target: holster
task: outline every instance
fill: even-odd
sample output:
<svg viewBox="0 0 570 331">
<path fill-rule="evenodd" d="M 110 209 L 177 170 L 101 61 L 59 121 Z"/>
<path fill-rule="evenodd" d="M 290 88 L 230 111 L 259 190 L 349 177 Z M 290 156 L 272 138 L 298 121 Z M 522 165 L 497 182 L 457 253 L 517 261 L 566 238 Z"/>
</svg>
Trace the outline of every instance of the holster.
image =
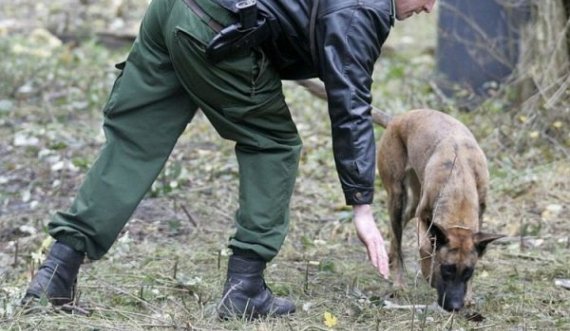
<svg viewBox="0 0 570 331">
<path fill-rule="evenodd" d="M 270 22 L 270 18 L 258 10 L 256 0 L 213 0 L 218 4 L 238 16 L 238 22 L 224 28 L 215 35 L 206 48 L 206 55 L 208 59 L 214 62 L 218 62 L 233 53 L 253 48 L 259 45 L 269 38 L 272 34 L 272 30 Z"/>
<path fill-rule="evenodd" d="M 243 29 L 239 23 L 233 24 L 225 28 L 221 31 L 211 40 L 206 49 L 206 55 L 208 59 L 214 62 L 218 62 L 233 53 L 253 48 L 259 45 L 271 35 L 271 31 L 268 25 L 264 19 L 258 19 L 255 26 L 248 29 Z"/>
</svg>

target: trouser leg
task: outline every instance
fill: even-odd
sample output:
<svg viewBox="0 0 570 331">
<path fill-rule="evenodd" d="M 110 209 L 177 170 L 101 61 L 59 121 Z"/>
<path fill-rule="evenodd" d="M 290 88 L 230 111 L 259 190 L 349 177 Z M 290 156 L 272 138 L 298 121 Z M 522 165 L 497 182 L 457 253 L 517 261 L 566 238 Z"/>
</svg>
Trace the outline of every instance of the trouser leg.
<svg viewBox="0 0 570 331">
<path fill-rule="evenodd" d="M 171 38 L 167 45 L 171 51 L 173 64 L 183 84 L 196 104 L 200 107 L 222 137 L 236 142 L 236 153 L 239 165 L 240 184 L 239 209 L 236 214 L 237 230 L 230 240 L 230 246 L 253 251 L 267 261 L 271 260 L 277 253 L 282 244 L 287 232 L 289 218 L 288 209 L 297 171 L 301 145 L 300 139 L 283 96 L 280 78 L 270 65 L 262 50 L 258 49 L 237 53 L 214 65 L 205 58 L 204 49 L 215 33 L 179 1 L 175 5 L 173 12 L 177 19 L 173 20 Z M 219 22 L 230 23 L 231 18 L 210 1 L 198 0 L 199 4 Z"/>
<path fill-rule="evenodd" d="M 132 48 L 125 65 L 116 81 L 104 111 L 104 120 L 103 127 L 106 138 L 106 142 L 95 162 L 89 170 L 69 211 L 57 213 L 49 225 L 49 233 L 59 241 L 64 243 L 79 251 L 85 252 L 90 259 L 98 259 L 106 253 L 129 218 L 162 169 L 178 138 L 195 113 L 197 107 L 185 92 L 176 75 L 164 42 L 163 18 L 167 17 L 174 1 L 153 1 L 150 6 L 141 25 L 140 33 Z"/>
<path fill-rule="evenodd" d="M 296 176 L 299 151 L 299 146 L 282 147 L 271 150 L 258 150 L 247 145 L 237 144 L 236 149 L 239 164 L 240 176 L 240 186 L 239 209 L 236 214 L 237 226 L 236 233 L 231 237 L 230 246 L 253 251 L 269 262 L 278 252 L 284 240 L 288 230 L 289 216 L 289 204 L 293 189 Z"/>
</svg>

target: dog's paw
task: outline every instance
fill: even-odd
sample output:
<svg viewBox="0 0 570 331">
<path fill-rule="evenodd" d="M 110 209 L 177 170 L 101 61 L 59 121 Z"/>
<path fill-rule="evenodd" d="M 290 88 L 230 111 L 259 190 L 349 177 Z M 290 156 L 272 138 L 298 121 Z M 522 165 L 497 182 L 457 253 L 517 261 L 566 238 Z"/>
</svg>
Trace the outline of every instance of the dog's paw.
<svg viewBox="0 0 570 331">
<path fill-rule="evenodd" d="M 393 287 L 397 290 L 402 290 L 407 288 L 405 287 L 407 287 L 403 276 L 397 273 L 396 272 L 393 283 Z"/>
<path fill-rule="evenodd" d="M 394 287 L 385 293 L 385 298 L 389 299 L 393 299 L 398 298 L 405 297 L 406 289 L 403 287 L 398 288 Z"/>
</svg>

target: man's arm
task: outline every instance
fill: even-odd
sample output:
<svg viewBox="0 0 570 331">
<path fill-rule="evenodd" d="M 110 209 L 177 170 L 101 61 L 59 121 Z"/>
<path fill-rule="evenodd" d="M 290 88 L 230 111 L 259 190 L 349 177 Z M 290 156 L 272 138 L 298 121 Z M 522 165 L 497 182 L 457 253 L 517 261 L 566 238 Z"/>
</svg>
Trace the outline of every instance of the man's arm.
<svg viewBox="0 0 570 331">
<path fill-rule="evenodd" d="M 390 31 L 390 1 L 355 1 L 346 7 L 341 7 L 336 10 L 329 8 L 322 17 L 319 17 L 316 32 L 316 38 L 319 62 L 319 72 L 327 92 L 329 113 L 331 124 L 335 163 L 347 205 L 371 204 L 373 199 L 375 171 L 375 147 L 374 130 L 370 114 L 372 74 L 375 63 L 380 54 L 381 47 Z"/>
<path fill-rule="evenodd" d="M 354 222 L 358 236 L 366 247 L 371 264 L 386 278 L 389 274 L 388 261 L 383 238 L 376 225 L 370 205 L 373 199 L 375 171 L 375 149 L 374 132 L 370 114 L 372 73 L 381 48 L 390 30 L 391 2 L 366 0 L 357 2 L 351 6 L 340 8 L 336 11 L 326 11 L 325 15 L 318 19 L 316 40 L 319 52 L 319 71 L 326 88 L 332 129 L 333 147 L 336 166 L 347 204 L 353 206 Z"/>
<path fill-rule="evenodd" d="M 365 246 L 370 260 L 372 264 L 385 279 L 388 279 L 389 275 L 389 271 L 388 258 L 385 247 L 384 240 L 376 225 L 370 205 L 354 205 L 353 210 L 354 214 L 353 219 L 356 229 L 359 238 Z"/>
</svg>

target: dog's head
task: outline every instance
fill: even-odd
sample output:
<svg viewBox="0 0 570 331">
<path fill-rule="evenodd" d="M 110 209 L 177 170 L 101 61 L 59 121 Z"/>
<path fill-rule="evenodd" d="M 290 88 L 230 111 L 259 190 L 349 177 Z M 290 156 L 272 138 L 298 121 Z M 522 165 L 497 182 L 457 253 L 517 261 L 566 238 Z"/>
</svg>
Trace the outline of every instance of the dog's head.
<svg viewBox="0 0 570 331">
<path fill-rule="evenodd" d="M 427 235 L 420 249 L 422 260 L 422 273 L 428 280 L 433 288 L 437 288 L 439 305 L 448 311 L 455 311 L 463 308 L 468 281 L 472 278 L 477 261 L 484 253 L 489 243 L 504 236 L 480 232 L 474 233 L 470 229 L 459 227 L 445 229 L 433 222 L 427 229 Z"/>
</svg>

